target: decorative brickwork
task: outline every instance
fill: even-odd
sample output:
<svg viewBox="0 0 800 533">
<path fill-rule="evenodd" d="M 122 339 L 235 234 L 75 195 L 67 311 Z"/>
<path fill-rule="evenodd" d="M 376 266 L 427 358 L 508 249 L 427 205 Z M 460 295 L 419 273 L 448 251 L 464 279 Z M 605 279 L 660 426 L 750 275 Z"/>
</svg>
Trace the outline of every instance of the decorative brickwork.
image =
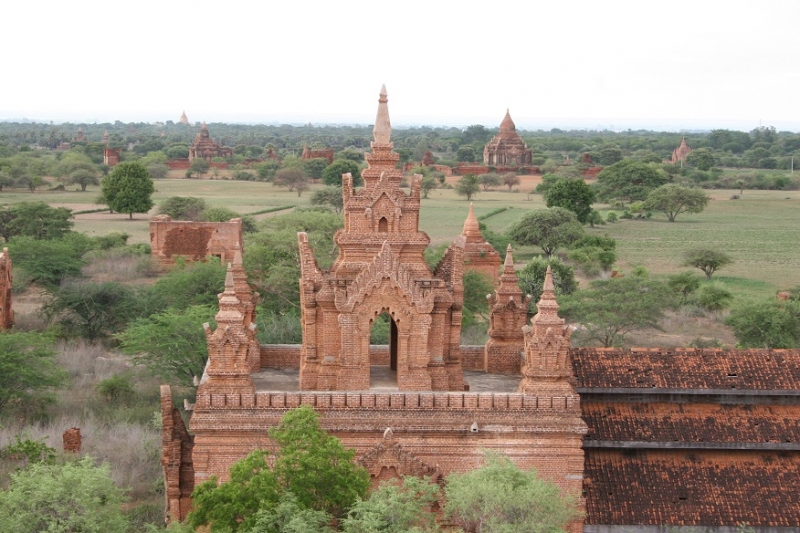
<svg viewBox="0 0 800 533">
<path fill-rule="evenodd" d="M 569 354 L 571 329 L 565 324 L 565 320 L 559 317 L 557 312 L 559 307 L 555 297 L 555 290 L 550 267 L 548 266 L 543 286 L 542 296 L 537 305 L 537 313 L 532 320 L 531 325 L 523 328 L 525 342 L 525 363 L 522 369 L 523 378 L 518 391 L 526 393 L 565 395 L 576 394 L 573 387 L 574 379 L 573 370 Z"/>
<path fill-rule="evenodd" d="M 305 160 L 318 158 L 327 160 L 329 165 L 333 162 L 334 156 L 334 150 L 330 148 L 329 149 L 313 150 L 309 150 L 307 145 L 305 143 L 301 156 L 302 159 Z"/>
<path fill-rule="evenodd" d="M 301 297 L 303 340 L 301 364 L 301 389 L 306 390 L 362 390 L 370 388 L 369 334 L 374 320 L 385 311 L 391 316 L 392 346 L 391 368 L 397 371 L 397 383 L 401 390 L 463 390 L 463 379 L 459 349 L 463 297 L 462 274 L 463 239 L 450 247 L 435 272 L 431 272 L 424 259 L 424 251 L 431 239 L 419 229 L 420 191 L 421 176 L 414 175 L 409 196 L 399 186 L 403 173 L 395 167 L 400 156 L 393 151 L 385 87 L 380 95 L 371 152 L 365 156 L 369 166 L 362 173 L 366 186 L 355 192 L 350 174 L 343 175 L 344 227 L 334 236 L 340 253 L 329 272 L 323 272 L 317 266 L 304 232 L 298 235 L 301 258 Z"/>
<path fill-rule="evenodd" d="M 120 155 L 121 149 L 117 148 L 111 148 L 105 147 L 103 153 L 104 164 L 109 167 L 116 166 L 120 161 Z"/>
<path fill-rule="evenodd" d="M 523 332 L 527 322 L 527 315 L 531 299 L 530 295 L 524 295 L 518 285 L 518 280 L 514 267 L 512 248 L 508 245 L 507 251 L 500 282 L 493 295 L 487 295 L 490 307 L 490 327 L 488 333 L 489 338 L 485 346 L 485 354 L 483 370 L 489 373 L 520 373 L 522 356 L 525 350 L 525 341 Z"/>
<path fill-rule="evenodd" d="M 683 137 L 681 142 L 679 146 L 673 152 L 671 158 L 671 163 L 685 162 L 686 158 L 693 150 L 686 144 L 685 137 Z"/>
<path fill-rule="evenodd" d="M 14 325 L 14 315 L 12 303 L 13 268 L 8 248 L 4 247 L 0 256 L 0 329 L 11 329 Z"/>
<path fill-rule="evenodd" d="M 150 222 L 150 233 L 151 255 L 154 262 L 162 268 L 174 266 L 177 258 L 181 257 L 188 262 L 204 261 L 217 256 L 224 263 L 235 263 L 238 249 L 241 260 L 242 232 L 242 221 L 239 217 L 226 222 L 173 221 L 169 215 L 155 215 Z"/>
<path fill-rule="evenodd" d="M 501 262 L 500 257 L 496 250 L 485 239 L 480 231 L 479 224 L 474 212 L 472 202 L 469 208 L 469 212 L 461 234 L 464 239 L 464 271 L 473 270 L 478 272 L 489 278 L 493 284 L 497 284 Z"/>
<path fill-rule="evenodd" d="M 63 450 L 66 453 L 71 453 L 80 454 L 82 442 L 80 428 L 73 427 L 65 431 L 62 436 Z"/>
<path fill-rule="evenodd" d="M 190 161 L 196 158 L 201 158 L 207 160 L 217 157 L 231 157 L 234 149 L 220 146 L 210 138 L 209 132 L 205 121 L 202 125 L 201 130 L 196 136 L 189 150 L 189 159 Z"/>
<path fill-rule="evenodd" d="M 531 165 L 532 159 L 532 152 L 516 132 L 515 124 L 511 118 L 508 110 L 500 126 L 499 131 L 485 147 L 483 159 L 484 164 L 490 166 L 526 166 Z"/>
</svg>

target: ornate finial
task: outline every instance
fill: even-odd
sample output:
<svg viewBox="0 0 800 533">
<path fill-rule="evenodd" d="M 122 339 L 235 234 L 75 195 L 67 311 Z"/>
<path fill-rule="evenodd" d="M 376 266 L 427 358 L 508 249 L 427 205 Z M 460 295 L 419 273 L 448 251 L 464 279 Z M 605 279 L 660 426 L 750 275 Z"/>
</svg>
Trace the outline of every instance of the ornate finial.
<svg viewBox="0 0 800 533">
<path fill-rule="evenodd" d="M 514 263 L 511 244 L 508 244 L 507 247 L 506 254 L 504 262 L 504 268 L 508 268 L 509 267 L 513 268 Z"/>
<path fill-rule="evenodd" d="M 377 114 L 373 131 L 375 143 L 382 144 L 389 144 L 391 140 L 391 126 L 389 117 L 387 101 L 388 101 L 385 85 L 383 85 L 379 97 L 379 104 Z"/>
<path fill-rule="evenodd" d="M 233 272 L 231 263 L 228 263 L 227 268 L 225 280 L 225 292 L 234 292 L 234 283 Z"/>
</svg>

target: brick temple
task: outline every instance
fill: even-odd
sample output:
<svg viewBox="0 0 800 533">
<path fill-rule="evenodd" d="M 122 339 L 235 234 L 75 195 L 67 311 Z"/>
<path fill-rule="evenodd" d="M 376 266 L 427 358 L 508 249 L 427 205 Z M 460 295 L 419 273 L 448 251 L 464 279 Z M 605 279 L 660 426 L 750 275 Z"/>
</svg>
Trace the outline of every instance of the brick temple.
<svg viewBox="0 0 800 533">
<path fill-rule="evenodd" d="M 233 155 L 233 149 L 228 147 L 223 147 L 217 144 L 210 136 L 208 128 L 205 122 L 202 123 L 201 130 L 196 136 L 192 144 L 189 149 L 189 155 L 188 157 L 190 161 L 196 158 L 208 160 L 217 157 L 229 157 Z"/>
<path fill-rule="evenodd" d="M 532 164 L 532 151 L 523 140 L 516 131 L 516 128 L 508 110 L 499 127 L 499 132 L 485 146 L 483 160 L 485 165 L 503 167 L 511 167 L 528 166 Z"/>
<path fill-rule="evenodd" d="M 190 509 L 193 486 L 214 476 L 226 481 L 229 467 L 254 449 L 271 447 L 268 432 L 289 409 L 308 404 L 318 412 L 321 426 L 351 448 L 376 482 L 406 474 L 441 480 L 450 473 L 479 467 L 485 450 L 503 453 L 523 469 L 534 469 L 565 491 L 578 495 L 586 513 L 584 521 L 568 525 L 574 533 L 682 531 L 731 533 L 744 524 L 764 533 L 783 533 L 800 529 L 800 350 L 644 349 L 625 350 L 570 347 L 571 328 L 559 316 L 551 272 L 547 272 L 535 317 L 528 321 L 530 299 L 518 287 L 512 252 L 508 249 L 490 301 L 489 339 L 484 347 L 460 345 L 466 242 L 480 239 L 473 212 L 467 214 L 464 232 L 455 239 L 436 268 L 428 268 L 422 254 L 430 239 L 418 229 L 421 175 L 413 177 L 409 192 L 400 189 L 385 88 L 380 92 L 371 153 L 366 154 L 365 186 L 356 191 L 348 174 L 343 176 L 345 227 L 334 236 L 340 253 L 330 270 L 319 269 L 305 234 L 299 233 L 303 345 L 259 345 L 255 336 L 255 296 L 248 286 L 238 246 L 228 269 L 214 329 L 205 324 L 210 359 L 199 386 L 187 429 L 166 385 L 161 388 L 163 461 L 168 519 L 183 519 Z M 389 316 L 391 334 L 389 346 L 369 345 L 369 331 L 379 315 Z"/>
<path fill-rule="evenodd" d="M 686 144 L 685 137 L 683 137 L 679 146 L 673 150 L 670 162 L 674 164 L 675 163 L 684 163 L 687 157 L 693 150 Z"/>
</svg>

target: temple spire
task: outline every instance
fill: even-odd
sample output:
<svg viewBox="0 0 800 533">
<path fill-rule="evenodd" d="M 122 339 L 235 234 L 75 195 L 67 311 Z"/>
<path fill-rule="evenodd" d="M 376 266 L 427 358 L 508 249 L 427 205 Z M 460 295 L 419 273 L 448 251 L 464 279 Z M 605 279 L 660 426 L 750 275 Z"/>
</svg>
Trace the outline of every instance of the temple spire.
<svg viewBox="0 0 800 533">
<path fill-rule="evenodd" d="M 511 269 L 511 272 L 514 272 L 514 263 L 511 244 L 508 244 L 507 247 L 506 254 L 504 262 L 504 273 L 510 269 Z"/>
<path fill-rule="evenodd" d="M 508 108 L 506 114 L 499 127 L 500 132 L 512 132 L 516 130 L 515 125 L 510 115 L 509 109 Z"/>
<path fill-rule="evenodd" d="M 483 242 L 484 240 L 480 231 L 479 224 L 474 212 L 473 204 L 470 203 L 468 215 L 463 226 L 462 234 L 468 242 L 472 236 L 473 240 L 476 236 L 480 242 Z"/>
<path fill-rule="evenodd" d="M 387 145 L 391 142 L 391 127 L 387 102 L 388 104 L 387 92 L 384 84 L 380 90 L 379 103 L 377 114 L 373 131 L 375 143 Z"/>
</svg>

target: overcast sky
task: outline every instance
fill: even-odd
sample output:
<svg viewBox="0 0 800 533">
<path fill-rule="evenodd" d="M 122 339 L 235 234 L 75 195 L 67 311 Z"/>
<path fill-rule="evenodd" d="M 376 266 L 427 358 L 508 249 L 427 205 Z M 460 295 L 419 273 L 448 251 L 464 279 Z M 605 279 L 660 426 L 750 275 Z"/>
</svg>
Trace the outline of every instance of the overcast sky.
<svg viewBox="0 0 800 533">
<path fill-rule="evenodd" d="M 546 1 L 338 1 L 140 0 L 133 2 L 81 1 L 5 2 L 1 12 L 0 51 L 3 74 L 0 84 L 0 118 L 83 122 L 175 120 L 184 109 L 192 122 L 373 123 L 381 83 L 387 86 L 392 124 L 466 125 L 480 123 L 495 128 L 508 108 L 519 128 L 585 127 L 598 128 L 697 129 L 727 127 L 746 130 L 774 124 L 779 130 L 800 131 L 800 0 Z"/>
</svg>

